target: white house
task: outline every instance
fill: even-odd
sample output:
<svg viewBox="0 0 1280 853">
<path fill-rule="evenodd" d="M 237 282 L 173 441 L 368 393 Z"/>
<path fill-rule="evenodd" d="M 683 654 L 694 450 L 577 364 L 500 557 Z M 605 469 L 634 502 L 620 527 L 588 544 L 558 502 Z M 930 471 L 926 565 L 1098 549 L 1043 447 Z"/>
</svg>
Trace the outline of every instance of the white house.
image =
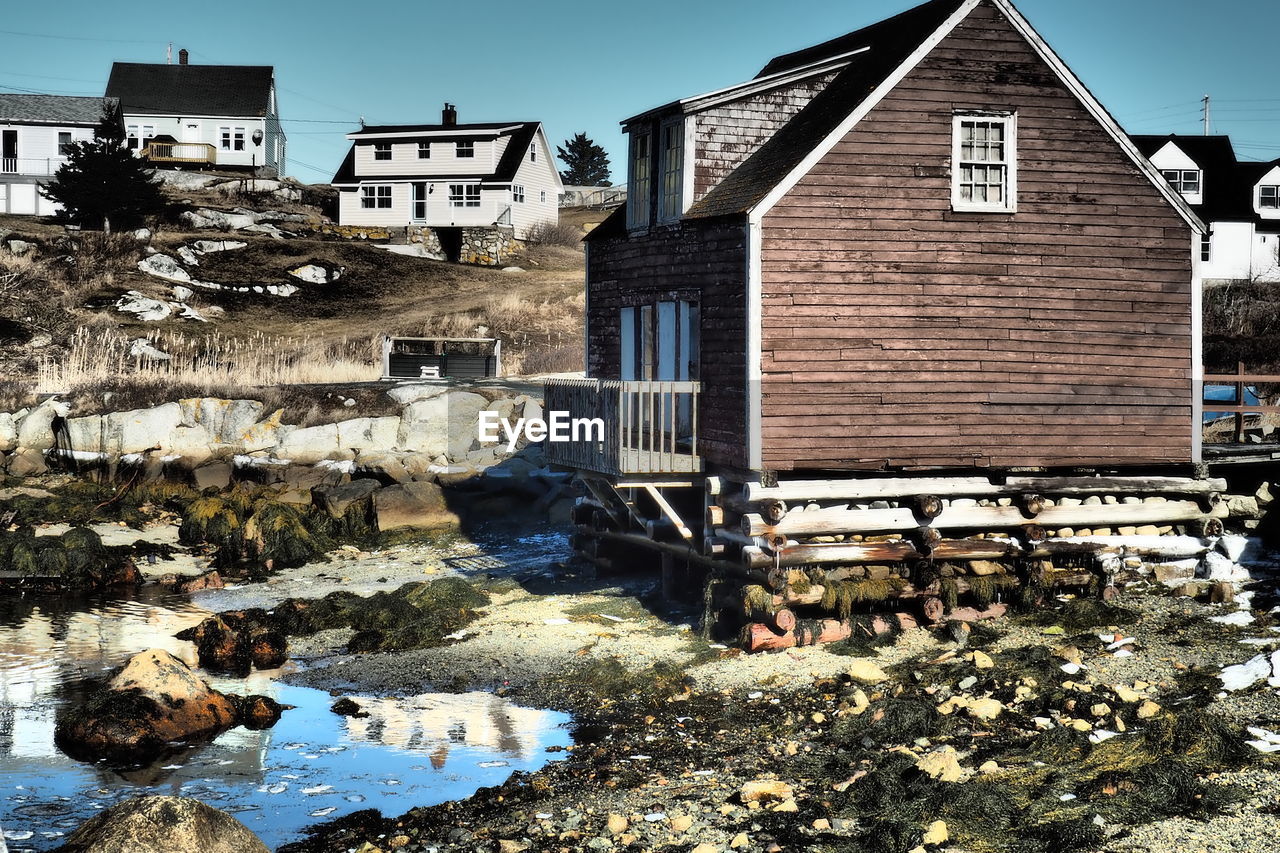
<svg viewBox="0 0 1280 853">
<path fill-rule="evenodd" d="M 190 65 L 187 50 L 179 51 L 179 64 L 113 63 L 106 94 L 121 101 L 129 146 L 159 165 L 188 165 L 251 169 L 268 176 L 285 174 L 286 138 L 280 123 L 273 66 Z"/>
<path fill-rule="evenodd" d="M 1280 160 L 1267 163 L 1238 161 L 1228 136 L 1180 136 L 1176 135 L 1131 137 L 1137 146 L 1210 227 L 1210 234 L 1202 238 L 1199 260 L 1201 277 L 1208 284 L 1236 281 L 1280 282 Z"/>
<path fill-rule="evenodd" d="M 458 125 L 456 109 L 446 103 L 440 124 L 424 125 L 368 126 L 346 136 L 353 143 L 331 184 L 339 190 L 339 224 L 349 226 L 456 228 L 511 226 L 517 239 L 523 239 L 534 224 L 558 222 L 558 203 L 563 187 L 545 134 L 539 122 L 498 122 Z"/>
<path fill-rule="evenodd" d="M 59 207 L 38 192 L 38 183 L 47 181 L 64 162 L 68 146 L 75 142 L 91 140 L 106 103 L 103 98 L 0 93 L 0 213 L 39 215 L 53 215 Z"/>
</svg>

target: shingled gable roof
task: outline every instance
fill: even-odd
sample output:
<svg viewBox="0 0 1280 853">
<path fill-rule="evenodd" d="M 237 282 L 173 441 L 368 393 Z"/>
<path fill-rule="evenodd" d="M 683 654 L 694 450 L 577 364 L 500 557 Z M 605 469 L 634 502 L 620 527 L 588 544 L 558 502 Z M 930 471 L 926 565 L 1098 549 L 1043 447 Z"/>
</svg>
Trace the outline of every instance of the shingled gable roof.
<svg viewBox="0 0 1280 853">
<path fill-rule="evenodd" d="M 980 3 L 990 3 L 1004 14 L 1144 174 L 1195 230 L 1204 231 L 1206 227 L 1193 210 L 1137 149 L 1110 114 L 1047 45 L 1008 0 L 932 0 L 902 14 L 820 45 L 776 58 L 763 68 L 762 75 L 814 61 L 829 52 L 844 53 L 864 45 L 871 49 L 853 57 L 853 61 L 794 118 L 686 213 L 689 219 L 748 213 L 758 218 L 874 106 L 884 94 Z"/>
<path fill-rule="evenodd" d="M 269 111 L 273 66 L 253 66 L 133 63 L 115 62 L 109 79 L 106 95 L 120 99 L 123 114 L 236 117 L 265 117 Z"/>
<path fill-rule="evenodd" d="M 509 134 L 510 140 L 492 173 L 478 175 L 485 180 L 497 183 L 508 183 L 514 179 L 527 151 L 541 125 L 537 122 L 508 123 L 481 125 L 461 125 L 453 126 L 431 125 L 408 125 L 367 127 L 349 136 L 356 139 L 367 133 L 394 133 L 405 132 L 411 129 L 437 130 L 496 129 L 513 128 Z M 457 175 L 417 172 L 394 176 L 383 175 L 359 177 L 354 173 L 355 149 L 354 143 L 330 183 L 334 185 L 355 185 L 364 180 L 393 181 L 414 180 L 444 180 Z M 449 140 L 459 138 L 453 134 Z"/>
<path fill-rule="evenodd" d="M 109 98 L 30 94 L 0 93 L 0 122 L 71 125 L 96 125 L 102 116 L 104 107 L 114 101 Z"/>
<path fill-rule="evenodd" d="M 1277 226 L 1276 220 L 1263 220 L 1254 208 L 1254 186 L 1276 163 L 1238 162 L 1230 137 L 1223 135 L 1199 136 L 1181 136 L 1177 134 L 1162 135 L 1135 135 L 1131 137 L 1144 156 L 1150 158 L 1170 143 L 1174 144 L 1203 171 L 1202 192 L 1203 203 L 1191 207 L 1206 221 L 1254 222 L 1261 225 Z"/>
</svg>

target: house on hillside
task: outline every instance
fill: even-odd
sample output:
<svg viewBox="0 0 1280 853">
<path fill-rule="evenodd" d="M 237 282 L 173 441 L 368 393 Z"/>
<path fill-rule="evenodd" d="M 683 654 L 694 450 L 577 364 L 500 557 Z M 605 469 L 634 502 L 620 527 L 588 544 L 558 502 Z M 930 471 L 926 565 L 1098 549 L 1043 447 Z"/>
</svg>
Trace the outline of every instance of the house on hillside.
<svg viewBox="0 0 1280 853">
<path fill-rule="evenodd" d="M 0 213 L 50 215 L 57 212 L 58 206 L 38 192 L 38 184 L 47 181 L 64 162 L 69 147 L 72 143 L 91 140 L 108 100 L 98 97 L 80 97 L 49 95 L 0 93 Z"/>
<path fill-rule="evenodd" d="M 160 167 L 210 167 L 222 169 L 246 169 L 274 177 L 285 174 L 286 138 L 280 122 L 273 66 L 191 65 L 188 50 L 180 50 L 178 65 L 114 62 L 107 87 L 107 96 L 119 99 L 125 119 L 128 146 Z"/>
<path fill-rule="evenodd" d="M 558 222 L 558 199 L 563 187 L 540 122 L 498 122 L 458 124 L 456 108 L 446 103 L 439 124 L 368 126 L 347 135 L 352 145 L 331 183 L 339 192 L 339 225 L 402 228 L 441 243 L 445 253 L 456 259 L 459 245 L 496 229 L 523 240 L 534 225 Z"/>
<path fill-rule="evenodd" d="M 887 20 L 769 61 L 751 81 L 651 108 L 622 122 L 628 141 L 628 201 L 587 236 L 586 380 L 549 380 L 545 410 L 604 423 L 603 441 L 547 442 L 548 459 L 576 471 L 592 494 L 578 520 L 578 553 L 616 563 L 645 543 L 673 558 L 755 575 L 789 566 L 962 555 L 962 560 L 1034 553 L 1049 523 L 1063 535 L 1133 524 L 1139 512 L 1079 480 L 1084 472 L 1179 473 L 1183 490 L 1200 455 L 1199 217 L 1009 0 L 933 0 Z M 937 549 L 939 531 L 1020 531 L 1006 550 L 974 537 Z M 1196 504 L 1171 500 L 1182 517 L 1201 517 Z M 893 547 L 863 544 L 862 535 L 887 536 Z M 1141 510 L 1160 521 L 1172 506 Z"/>
<path fill-rule="evenodd" d="M 1229 136 L 1181 136 L 1173 134 L 1132 136 L 1134 143 L 1209 226 L 1210 232 L 1202 237 L 1199 253 L 1202 276 L 1206 284 L 1242 281 L 1280 282 L 1280 160 L 1263 163 L 1238 161 Z"/>
</svg>

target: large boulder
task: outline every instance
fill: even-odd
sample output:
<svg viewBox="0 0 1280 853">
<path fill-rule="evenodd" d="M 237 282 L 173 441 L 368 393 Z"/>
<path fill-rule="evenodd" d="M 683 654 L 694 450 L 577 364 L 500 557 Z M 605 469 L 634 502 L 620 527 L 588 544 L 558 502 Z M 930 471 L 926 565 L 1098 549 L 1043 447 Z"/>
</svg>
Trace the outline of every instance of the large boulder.
<svg viewBox="0 0 1280 853">
<path fill-rule="evenodd" d="M 396 416 L 371 418 L 358 418 L 337 423 L 339 449 L 377 451 L 385 451 L 395 448 L 402 419 Z"/>
<path fill-rule="evenodd" d="M 243 433 L 238 436 L 236 443 L 246 453 L 252 453 L 258 451 L 269 450 L 277 446 L 288 435 L 297 430 L 296 426 L 282 424 L 284 409 L 278 409 L 265 419 L 248 427 Z"/>
<path fill-rule="evenodd" d="M 234 699 L 215 690 L 194 674 L 186 664 L 165 650 L 153 649 L 135 655 L 110 682 L 81 705 L 72 707 L 61 715 L 55 731 L 55 741 L 68 755 L 85 760 L 105 759 L 121 763 L 142 763 L 161 755 L 172 742 L 210 739 L 237 724 L 238 712 Z"/>
<path fill-rule="evenodd" d="M 53 422 L 55 418 L 65 418 L 69 411 L 69 404 L 55 399 L 49 399 L 38 405 L 17 423 L 17 446 L 30 449 L 47 449 L 54 446 Z"/>
<path fill-rule="evenodd" d="M 152 408 L 112 413 L 103 416 L 103 451 L 114 454 L 135 453 L 150 449 L 167 447 L 174 432 L 182 423 L 183 415 L 181 405 L 175 401 Z"/>
<path fill-rule="evenodd" d="M 191 853 L 269 853 L 269 848 L 236 818 L 193 799 L 168 796 L 151 795 L 130 799 L 106 809 L 79 827 L 60 849 L 64 853 Z"/>
<path fill-rule="evenodd" d="M 445 384 L 435 383 L 437 384 L 411 384 L 401 385 L 390 389 L 386 392 L 388 397 L 403 406 L 422 400 L 441 396 L 447 393 L 449 389 Z"/>
<path fill-rule="evenodd" d="M 169 281 L 182 282 L 189 282 L 192 278 L 179 261 L 168 255 L 158 253 L 146 257 L 138 263 L 138 269 L 143 273 Z"/>
<path fill-rule="evenodd" d="M 374 494 L 374 506 L 379 530 L 411 529 L 435 531 L 456 530 L 460 524 L 459 518 L 449 507 L 439 486 L 430 482 L 411 482 L 384 487 Z"/>
<path fill-rule="evenodd" d="M 173 314 L 173 307 L 167 302 L 146 296 L 136 290 L 130 290 L 118 298 L 115 304 L 116 310 L 122 313 L 134 314 L 138 320 L 145 322 L 155 322 L 165 320 Z"/>
<path fill-rule="evenodd" d="M 445 455 L 449 448 L 449 398 L 444 394 L 409 403 L 402 412 L 401 423 L 397 439 L 397 449 L 423 454 L 431 458 Z"/>
<path fill-rule="evenodd" d="M 265 407 L 263 403 L 255 400 L 233 400 L 214 398 L 192 398 L 181 400 L 185 426 L 203 426 L 217 442 L 229 444 L 239 444 L 245 435 L 259 420 Z"/>
<path fill-rule="evenodd" d="M 282 665 L 287 658 L 287 640 L 268 621 L 264 612 L 260 610 L 230 611 L 207 618 L 198 625 L 177 634 L 177 638 L 195 643 L 201 666 L 212 670 L 246 675 L 254 667 L 261 669 L 273 669 Z"/>
<path fill-rule="evenodd" d="M 17 428 L 13 414 L 6 412 L 0 412 L 0 452 L 8 452 L 17 446 Z"/>
<path fill-rule="evenodd" d="M 448 395 L 448 424 L 449 431 L 448 454 L 451 460 L 463 460 L 470 451 L 479 448 L 479 413 L 489 407 L 489 401 L 481 395 L 468 392 L 460 392 Z"/>
<path fill-rule="evenodd" d="M 316 505 L 324 509 L 335 519 L 342 519 L 353 506 L 366 502 L 373 493 L 379 490 L 380 484 L 374 479 L 357 479 L 345 484 L 316 486 L 311 492 Z"/>
<path fill-rule="evenodd" d="M 33 448 L 18 448 L 8 459 L 6 464 L 7 472 L 12 476 L 21 478 L 42 474 L 48 471 L 48 464 L 41 450 Z"/>
<path fill-rule="evenodd" d="M 71 449 L 75 451 L 96 452 L 102 452 L 102 417 L 98 415 L 67 419 L 67 434 Z"/>
<path fill-rule="evenodd" d="M 291 460 L 298 463 L 307 464 L 336 457 L 340 449 L 337 424 L 326 424 L 297 429 L 284 436 L 274 450 L 274 455 L 279 458 Z"/>
</svg>

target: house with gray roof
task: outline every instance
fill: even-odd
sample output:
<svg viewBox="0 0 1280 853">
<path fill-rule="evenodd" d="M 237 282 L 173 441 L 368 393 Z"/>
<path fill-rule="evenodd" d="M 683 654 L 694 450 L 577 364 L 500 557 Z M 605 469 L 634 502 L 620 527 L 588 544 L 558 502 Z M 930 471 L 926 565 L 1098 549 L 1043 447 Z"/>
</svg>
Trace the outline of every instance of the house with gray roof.
<svg viewBox="0 0 1280 853">
<path fill-rule="evenodd" d="M 91 140 L 94 129 L 110 99 L 37 94 L 0 93 L 0 213 L 36 215 L 51 215 L 57 211 L 57 206 L 38 192 L 38 183 L 49 179 L 65 161 L 68 150 L 72 143 Z"/>
<path fill-rule="evenodd" d="M 114 62 L 107 87 L 107 96 L 119 99 L 126 124 L 127 144 L 158 166 L 245 169 L 272 176 L 285 174 L 286 138 L 281 125 L 272 66 L 205 65 L 190 64 L 188 50 L 180 50 L 178 64 Z"/>
</svg>

